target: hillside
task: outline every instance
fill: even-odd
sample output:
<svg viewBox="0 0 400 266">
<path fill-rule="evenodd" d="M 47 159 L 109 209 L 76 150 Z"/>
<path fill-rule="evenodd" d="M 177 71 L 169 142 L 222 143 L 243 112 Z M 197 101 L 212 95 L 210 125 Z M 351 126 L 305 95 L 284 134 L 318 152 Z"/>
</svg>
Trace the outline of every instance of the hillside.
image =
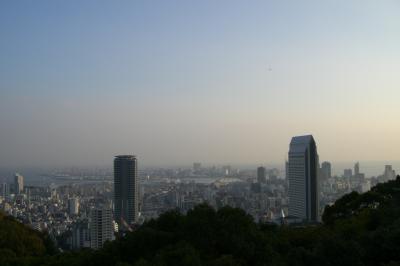
<svg viewBox="0 0 400 266">
<path fill-rule="evenodd" d="M 0 212 L 0 265 L 4 266 L 9 265 L 27 264 L 29 265 L 38 261 L 47 254 L 53 254 L 55 250 L 51 242 L 46 234 L 42 234 L 27 227 L 15 220 L 14 218 L 7 216 Z"/>
</svg>

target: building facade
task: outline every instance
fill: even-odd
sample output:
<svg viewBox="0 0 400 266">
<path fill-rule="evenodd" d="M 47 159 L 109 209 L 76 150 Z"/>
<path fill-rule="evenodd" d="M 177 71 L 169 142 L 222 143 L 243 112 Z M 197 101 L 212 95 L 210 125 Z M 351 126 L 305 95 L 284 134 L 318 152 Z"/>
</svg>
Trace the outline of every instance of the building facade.
<svg viewBox="0 0 400 266">
<path fill-rule="evenodd" d="M 393 180 L 397 177 L 396 176 L 395 170 L 392 169 L 392 165 L 385 165 L 385 169 L 384 174 L 385 181 Z"/>
<path fill-rule="evenodd" d="M 70 215 L 78 215 L 79 213 L 79 205 L 80 207 L 79 200 L 76 198 L 72 198 L 68 199 L 68 211 Z"/>
<path fill-rule="evenodd" d="M 257 170 L 257 182 L 260 183 L 266 183 L 266 171 L 265 167 L 258 167 Z"/>
<path fill-rule="evenodd" d="M 138 217 L 138 187 L 137 164 L 137 160 L 135 156 L 129 155 L 124 155 L 120 156 L 116 156 L 114 163 L 114 199 L 115 215 L 115 219 L 119 225 L 122 231 L 124 227 L 129 226 L 137 221 Z"/>
<path fill-rule="evenodd" d="M 298 136 L 292 138 L 288 155 L 289 202 L 289 215 L 297 217 L 308 222 L 315 222 L 319 221 L 319 209 L 318 174 L 318 155 L 315 141 L 312 135 L 307 135 L 305 136 Z"/>
<path fill-rule="evenodd" d="M 19 194 L 23 192 L 24 188 L 24 177 L 21 175 L 17 173 L 16 173 L 14 177 L 14 189 L 15 194 Z"/>
<path fill-rule="evenodd" d="M 331 178 L 332 176 L 331 167 L 331 163 L 326 161 L 321 164 L 321 176 L 322 174 L 321 178 L 325 180 Z"/>
<path fill-rule="evenodd" d="M 72 228 L 72 249 L 90 248 L 91 247 L 91 243 L 89 223 L 87 220 L 83 220 L 85 221 L 79 221 L 74 224 Z"/>
<path fill-rule="evenodd" d="M 2 183 L 0 186 L 0 194 L 1 192 L 0 196 L 2 196 L 4 198 L 8 197 L 10 193 L 10 192 L 9 184 L 7 183 Z"/>
<path fill-rule="evenodd" d="M 99 249 L 103 247 L 103 245 L 106 241 L 110 241 L 114 240 L 114 229 L 113 224 L 112 213 L 111 209 L 107 208 L 96 208 L 91 211 L 90 220 L 90 245 L 92 249 Z"/>
<path fill-rule="evenodd" d="M 354 175 L 356 176 L 360 174 L 360 167 L 359 162 L 356 162 L 354 166 Z"/>
<path fill-rule="evenodd" d="M 343 177 L 344 176 L 346 178 L 351 178 L 353 174 L 353 173 L 352 169 L 344 169 Z"/>
</svg>

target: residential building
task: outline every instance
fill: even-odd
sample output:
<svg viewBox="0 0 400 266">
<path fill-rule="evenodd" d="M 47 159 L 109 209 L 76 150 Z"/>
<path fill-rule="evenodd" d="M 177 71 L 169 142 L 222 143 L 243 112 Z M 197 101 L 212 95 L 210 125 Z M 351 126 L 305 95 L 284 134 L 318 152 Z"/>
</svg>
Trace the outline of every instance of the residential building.
<svg viewBox="0 0 400 266">
<path fill-rule="evenodd" d="M 131 155 L 121 155 L 116 157 L 114 161 L 114 196 L 115 218 L 120 227 L 120 230 L 127 229 L 122 226 L 128 227 L 132 224 L 136 222 L 138 218 L 138 199 L 139 201 L 138 192 L 137 160 L 135 156 Z"/>
<path fill-rule="evenodd" d="M 91 210 L 90 221 L 90 245 L 92 249 L 99 249 L 103 247 L 103 245 L 106 241 L 110 241 L 114 240 L 114 229 L 113 224 L 112 213 L 111 209 L 107 208 L 95 208 Z"/>
</svg>

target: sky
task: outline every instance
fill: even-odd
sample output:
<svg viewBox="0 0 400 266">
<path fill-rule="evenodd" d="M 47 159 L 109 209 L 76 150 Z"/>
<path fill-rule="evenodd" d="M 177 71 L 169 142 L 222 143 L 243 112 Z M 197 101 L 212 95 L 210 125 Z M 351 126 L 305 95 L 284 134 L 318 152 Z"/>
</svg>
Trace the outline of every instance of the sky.
<svg viewBox="0 0 400 266">
<path fill-rule="evenodd" d="M 143 165 L 160 166 L 189 164 L 198 161 L 208 164 L 282 164 L 286 157 L 291 136 L 313 133 L 321 160 L 337 161 L 374 160 L 400 160 L 400 2 L 395 0 L 261 1 L 104 1 L 2 0 L 0 4 L 0 167 L 22 167 L 111 165 L 114 156 L 120 154 L 135 154 Z"/>
</svg>

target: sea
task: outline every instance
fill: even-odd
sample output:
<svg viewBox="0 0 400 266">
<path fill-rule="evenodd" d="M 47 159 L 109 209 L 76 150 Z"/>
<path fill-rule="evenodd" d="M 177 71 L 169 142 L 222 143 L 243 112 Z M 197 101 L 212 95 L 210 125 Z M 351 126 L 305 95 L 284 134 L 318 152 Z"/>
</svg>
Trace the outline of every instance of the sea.
<svg viewBox="0 0 400 266">
<path fill-rule="evenodd" d="M 101 179 L 97 180 L 84 180 L 80 181 L 72 178 L 70 182 L 67 178 L 59 178 L 45 175 L 51 171 L 48 169 L 31 168 L 23 169 L 10 169 L 0 168 L 0 183 L 7 182 L 13 182 L 13 177 L 15 173 L 19 173 L 24 176 L 25 185 L 32 186 L 46 186 L 50 184 L 60 185 L 79 182 L 92 183 L 101 182 Z M 400 161 L 359 161 L 360 168 L 360 172 L 365 174 L 366 178 L 376 177 L 383 174 L 385 169 L 385 165 L 391 165 L 396 174 L 400 174 Z M 354 169 L 354 165 L 357 161 L 351 162 L 331 162 L 332 168 L 332 175 L 342 176 L 344 169 Z M 211 183 L 216 180 L 213 178 L 195 178 L 195 180 L 189 180 L 185 178 L 185 182 L 194 181 L 197 183 Z M 282 176 L 284 176 L 285 167 L 283 163 L 281 164 L 267 164 L 265 165 L 267 169 L 277 168 L 282 171 Z M 236 168 L 243 169 L 257 169 L 256 164 L 251 166 L 241 166 Z M 235 165 L 231 166 L 235 168 Z"/>
</svg>

